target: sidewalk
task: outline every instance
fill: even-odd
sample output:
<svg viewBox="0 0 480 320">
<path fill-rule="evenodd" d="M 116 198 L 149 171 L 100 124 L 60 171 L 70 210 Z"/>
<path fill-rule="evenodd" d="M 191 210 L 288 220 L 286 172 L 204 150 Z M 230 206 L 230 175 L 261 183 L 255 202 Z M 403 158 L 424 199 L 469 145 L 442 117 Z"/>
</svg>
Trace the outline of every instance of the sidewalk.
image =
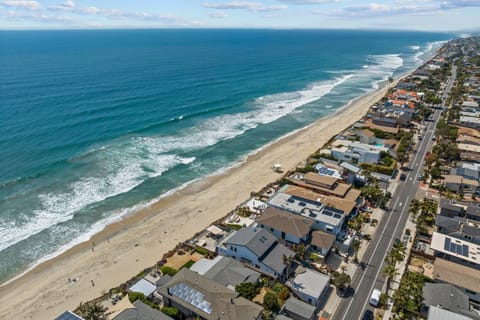
<svg viewBox="0 0 480 320">
<path fill-rule="evenodd" d="M 384 312 L 383 319 L 386 320 L 391 320 L 393 303 L 392 299 L 394 292 L 399 288 L 402 277 L 407 268 L 407 264 L 413 244 L 413 239 L 412 235 L 416 234 L 416 224 L 412 220 L 411 214 L 409 214 L 405 227 L 402 233 L 401 241 L 405 243 L 405 230 L 410 228 L 410 236 L 406 242 L 406 247 L 405 256 L 404 260 L 396 265 L 399 272 L 391 281 L 391 286 L 389 294 L 388 292 L 389 299 L 387 309 L 382 312 Z M 382 292 L 385 292 L 386 288 L 386 281 L 385 283 Z"/>
<path fill-rule="evenodd" d="M 330 295 L 323 308 L 319 313 L 319 317 L 325 312 L 332 316 L 335 312 L 341 302 L 343 298 L 338 296 L 335 286 Z M 379 223 L 385 216 L 385 211 L 381 209 L 377 208 L 373 210 L 371 216 L 371 220 L 375 219 L 379 222 L 376 226 L 372 226 L 369 224 L 365 225 L 361 233 L 363 235 L 368 234 L 372 237 L 376 230 Z M 353 280 L 353 277 L 359 267 L 358 264 L 353 263 L 353 257 L 351 257 L 348 263 L 343 261 L 337 271 L 341 272 L 341 267 L 345 265 L 346 269 L 345 272 L 350 275 Z M 370 242 L 363 239 L 360 239 L 361 243 L 360 248 L 358 252 L 358 260 L 362 261 L 363 256 Z M 387 191 L 394 193 L 398 185 L 398 181 L 391 181 L 388 186 Z"/>
</svg>

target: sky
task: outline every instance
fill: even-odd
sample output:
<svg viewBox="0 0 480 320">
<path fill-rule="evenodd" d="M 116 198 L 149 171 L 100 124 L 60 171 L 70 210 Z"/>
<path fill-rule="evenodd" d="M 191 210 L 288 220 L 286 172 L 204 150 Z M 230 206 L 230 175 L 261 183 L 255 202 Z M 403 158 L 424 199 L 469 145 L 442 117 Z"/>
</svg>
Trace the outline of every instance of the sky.
<svg viewBox="0 0 480 320">
<path fill-rule="evenodd" d="M 471 31 L 480 29 L 480 0 L 255 0 L 249 1 L 231 0 L 46 0 L 0 0 L 0 29 L 74 29 L 105 28 L 262 28 L 297 29 L 302 28 L 317 29 L 324 28 L 347 29 L 403 29 L 441 31 Z"/>
</svg>

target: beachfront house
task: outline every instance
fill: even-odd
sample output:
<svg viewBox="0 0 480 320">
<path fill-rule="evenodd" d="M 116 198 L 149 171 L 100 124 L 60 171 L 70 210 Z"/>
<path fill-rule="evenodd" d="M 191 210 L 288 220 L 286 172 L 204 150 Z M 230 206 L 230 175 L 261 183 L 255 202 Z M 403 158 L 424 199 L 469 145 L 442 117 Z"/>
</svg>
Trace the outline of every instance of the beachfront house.
<svg viewBox="0 0 480 320">
<path fill-rule="evenodd" d="M 318 307 L 326 295 L 330 286 L 330 276 L 310 269 L 299 266 L 295 272 L 295 277 L 291 281 L 287 281 L 287 286 L 290 287 L 297 297 L 303 301 L 313 306 Z"/>
<path fill-rule="evenodd" d="M 184 318 L 196 318 L 208 320 L 250 320 L 261 319 L 262 307 L 242 297 L 239 297 L 236 292 L 187 268 L 183 268 L 165 285 L 159 288 L 158 291 L 163 297 L 164 305 L 176 308 L 180 311 Z"/>
<path fill-rule="evenodd" d="M 259 227 L 264 228 L 274 234 L 278 238 L 290 243 L 295 244 L 305 243 L 309 241 L 311 231 L 315 221 L 309 218 L 280 209 L 272 207 L 268 207 L 258 219 L 256 220 Z"/>
<path fill-rule="evenodd" d="M 158 310 L 155 309 L 144 303 L 140 300 L 136 300 L 135 302 L 119 312 L 119 313 L 111 315 L 109 319 L 116 320 L 172 320 L 174 319 Z M 64 320 L 69 320 L 67 319 L 61 319 Z M 128 299 L 129 298 L 123 298 Z"/>
<path fill-rule="evenodd" d="M 236 285 L 246 282 L 257 283 L 260 277 L 260 273 L 252 269 L 248 268 L 233 258 L 232 258 L 219 255 L 213 259 L 202 258 L 190 267 L 190 270 L 195 272 L 207 278 L 223 285 L 228 288 L 235 290 Z"/>
<path fill-rule="evenodd" d="M 380 160 L 382 151 L 386 151 L 383 146 L 370 145 L 356 141 L 342 140 L 338 140 L 332 145 L 334 146 L 331 150 L 331 155 L 335 158 L 342 161 L 346 161 L 354 163 L 376 163 Z"/>
<path fill-rule="evenodd" d="M 295 253 L 279 242 L 275 235 L 264 229 L 257 227 L 248 227 L 233 232 L 222 241 L 217 247 L 217 252 L 221 255 L 234 258 L 248 266 L 272 277 L 282 279 L 287 276 L 288 264 L 284 259 L 294 257 Z"/>
<path fill-rule="evenodd" d="M 344 212 L 330 206 L 327 206 L 319 201 L 319 197 L 316 201 L 305 197 L 302 197 L 300 193 L 293 195 L 285 192 L 289 186 L 287 185 L 277 192 L 268 202 L 270 206 L 287 211 L 300 216 L 314 221 L 311 229 L 320 230 L 336 235 L 335 236 L 339 234 L 342 228 L 345 218 Z"/>
</svg>

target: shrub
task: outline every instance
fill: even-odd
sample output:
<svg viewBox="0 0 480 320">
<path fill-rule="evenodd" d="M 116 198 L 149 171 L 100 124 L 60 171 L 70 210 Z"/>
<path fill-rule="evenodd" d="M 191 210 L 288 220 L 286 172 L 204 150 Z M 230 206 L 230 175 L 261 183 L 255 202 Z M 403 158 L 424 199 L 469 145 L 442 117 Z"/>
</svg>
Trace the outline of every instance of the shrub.
<svg viewBox="0 0 480 320">
<path fill-rule="evenodd" d="M 175 319 L 178 319 L 179 315 L 179 310 L 173 307 L 166 307 L 166 306 L 161 308 L 161 312 L 162 312 L 167 315 Z"/>
<path fill-rule="evenodd" d="M 167 266 L 162 266 L 161 269 L 162 274 L 171 275 L 169 276 L 173 276 L 179 271 L 175 269 Z"/>
<path fill-rule="evenodd" d="M 264 308 L 271 311 L 276 312 L 280 309 L 280 306 L 278 302 L 278 298 L 276 294 L 270 291 L 265 294 L 263 302 Z"/>
<path fill-rule="evenodd" d="M 226 226 L 231 228 L 235 230 L 238 230 L 242 228 L 242 226 L 238 224 L 226 224 Z"/>
<path fill-rule="evenodd" d="M 145 295 L 143 293 L 135 292 L 129 292 L 128 295 L 129 300 L 132 304 L 133 303 L 137 300 L 143 301 L 146 300 Z"/>
<path fill-rule="evenodd" d="M 195 265 L 195 261 L 191 260 L 187 261 L 180 269 L 186 268 L 189 269 L 194 263 Z"/>
<path fill-rule="evenodd" d="M 284 285 L 278 282 L 276 282 L 271 289 L 277 293 L 279 299 L 284 300 L 286 300 L 287 299 L 289 295 L 289 291 L 287 287 Z"/>
<path fill-rule="evenodd" d="M 207 249 L 197 246 L 195 249 L 196 252 L 202 255 L 206 256 L 210 253 L 209 252 Z"/>
<path fill-rule="evenodd" d="M 256 286 L 254 283 L 250 282 L 245 282 L 240 284 L 239 284 L 235 287 L 235 291 L 241 296 L 249 300 L 252 300 L 256 295 Z"/>
</svg>

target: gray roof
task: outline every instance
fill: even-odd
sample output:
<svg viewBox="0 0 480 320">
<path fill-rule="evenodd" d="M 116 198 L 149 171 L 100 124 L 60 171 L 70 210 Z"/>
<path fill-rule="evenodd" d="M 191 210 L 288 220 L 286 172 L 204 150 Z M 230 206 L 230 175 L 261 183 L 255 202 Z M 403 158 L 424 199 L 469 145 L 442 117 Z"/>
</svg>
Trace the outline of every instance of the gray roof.
<svg viewBox="0 0 480 320">
<path fill-rule="evenodd" d="M 460 230 L 460 224 L 459 217 L 449 218 L 451 217 L 446 216 L 438 215 L 435 220 L 435 223 L 439 230 L 438 231 L 442 233 L 448 233 Z"/>
<path fill-rule="evenodd" d="M 285 255 L 287 257 L 292 257 L 296 254 L 294 252 L 283 245 L 277 242 L 276 243 L 273 248 L 263 258 L 262 256 L 261 262 L 268 266 L 276 272 L 282 274 L 285 268 L 285 265 L 283 260 Z"/>
<path fill-rule="evenodd" d="M 451 169 L 451 175 L 457 175 L 474 180 L 478 180 L 479 178 L 479 172 L 475 170 L 469 169 L 471 168 L 456 167 Z"/>
<path fill-rule="evenodd" d="M 137 292 L 142 293 L 146 297 L 150 296 L 156 289 L 156 285 L 155 285 L 148 281 L 142 278 L 131 287 L 129 289 L 130 292 Z"/>
<path fill-rule="evenodd" d="M 260 273 L 251 269 L 247 268 L 242 264 L 234 259 L 227 257 L 220 256 L 216 263 L 204 274 L 205 277 L 223 285 L 227 287 L 231 287 L 233 288 L 237 285 L 244 282 L 257 282 L 260 276 Z"/>
<path fill-rule="evenodd" d="M 287 234 L 292 235 L 298 238 L 302 238 L 307 236 L 311 229 L 314 223 L 314 220 L 280 209 L 271 207 L 267 207 L 260 217 L 256 221 L 260 224 L 286 233 Z"/>
<path fill-rule="evenodd" d="M 259 228 L 243 228 L 239 230 L 231 237 L 224 243 L 231 244 L 235 245 L 244 246 L 251 250 L 255 255 L 259 257 L 263 256 L 266 252 L 277 240 L 275 236 L 269 232 L 263 229 Z"/>
<path fill-rule="evenodd" d="M 459 289 L 450 284 L 444 283 L 425 283 L 423 290 L 423 297 L 426 305 L 431 306 L 437 306 L 454 312 L 465 311 L 469 311 L 469 300 L 468 296 Z"/>
<path fill-rule="evenodd" d="M 279 320 L 293 320 L 293 319 L 284 315 L 279 315 L 274 319 Z"/>
<path fill-rule="evenodd" d="M 136 307 L 134 308 L 125 309 L 112 319 L 114 320 L 173 320 L 173 319 L 160 311 L 156 310 L 145 304 L 139 300 L 137 300 L 132 304 Z"/>
<path fill-rule="evenodd" d="M 467 205 L 466 214 L 470 216 L 480 217 L 480 208 L 479 204 L 475 203 L 464 203 Z"/>
<path fill-rule="evenodd" d="M 440 308 L 432 306 L 433 307 L 429 307 L 428 316 L 427 320 L 473 320 L 472 318 L 465 316 L 446 310 L 444 310 Z"/>
<path fill-rule="evenodd" d="M 164 298 L 167 302 L 170 300 L 183 307 L 194 312 L 204 319 L 211 320 L 256 320 L 264 308 L 244 298 L 238 296 L 236 292 L 217 283 L 186 268 L 183 268 L 174 276 L 168 284 L 159 288 L 158 291 Z M 183 295 L 176 289 L 186 289 L 187 294 Z M 202 304 L 198 306 L 208 305 L 208 308 L 197 308 L 198 302 Z M 194 297 L 188 294 L 189 292 L 195 295 Z"/>
<path fill-rule="evenodd" d="M 293 314 L 298 315 L 306 319 L 312 319 L 315 314 L 315 307 L 293 297 L 291 297 L 287 299 L 283 308 L 283 313 L 288 316 L 288 315 Z"/>
<path fill-rule="evenodd" d="M 477 227 L 469 225 L 464 225 L 463 228 L 463 233 L 469 235 L 476 237 L 480 237 L 480 229 Z"/>
<path fill-rule="evenodd" d="M 66 311 L 54 319 L 56 320 L 84 320 L 83 318 L 77 315 L 72 312 L 67 310 L 68 311 Z"/>
<path fill-rule="evenodd" d="M 359 173 L 361 169 L 361 168 L 358 167 L 354 165 L 347 162 L 343 162 L 339 165 L 342 167 L 346 169 L 355 173 Z"/>
</svg>

